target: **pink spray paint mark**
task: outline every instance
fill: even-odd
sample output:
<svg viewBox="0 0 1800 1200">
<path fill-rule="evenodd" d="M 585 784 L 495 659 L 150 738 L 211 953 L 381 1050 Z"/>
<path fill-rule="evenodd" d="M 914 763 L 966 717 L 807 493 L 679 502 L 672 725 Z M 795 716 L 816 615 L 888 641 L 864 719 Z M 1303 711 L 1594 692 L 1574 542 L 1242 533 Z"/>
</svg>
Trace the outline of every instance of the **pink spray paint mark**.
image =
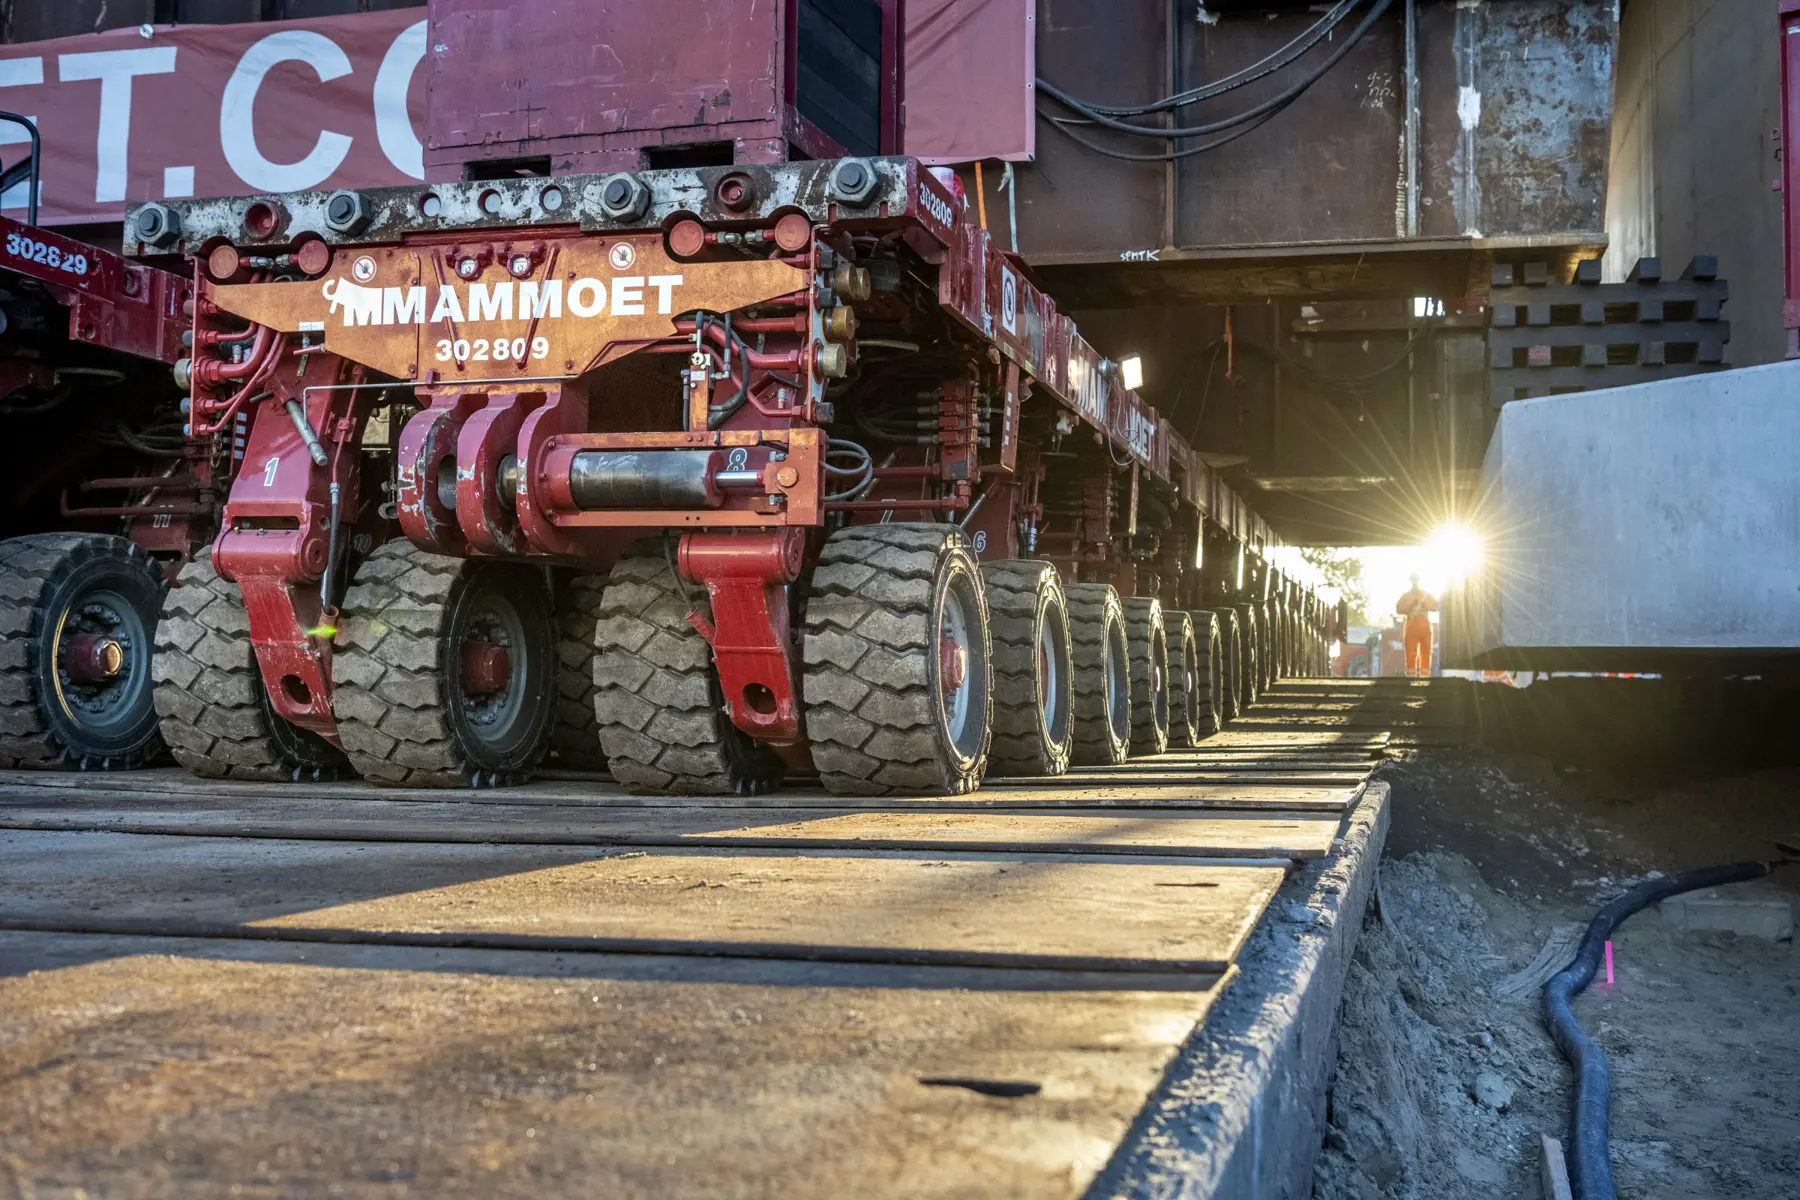
<svg viewBox="0 0 1800 1200">
<path fill-rule="evenodd" d="M 1608 939 L 1605 943 L 1606 984 L 1610 987 L 1614 984 L 1613 944 Z"/>
</svg>

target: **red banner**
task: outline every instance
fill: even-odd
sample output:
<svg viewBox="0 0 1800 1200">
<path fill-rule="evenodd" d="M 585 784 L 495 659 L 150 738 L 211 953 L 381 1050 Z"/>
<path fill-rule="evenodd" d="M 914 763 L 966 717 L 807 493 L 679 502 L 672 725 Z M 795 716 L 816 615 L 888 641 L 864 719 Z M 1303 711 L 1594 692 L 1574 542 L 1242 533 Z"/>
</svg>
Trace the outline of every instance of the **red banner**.
<svg viewBox="0 0 1800 1200">
<path fill-rule="evenodd" d="M 117 221 L 128 205 L 152 199 L 396 185 L 423 178 L 419 132 L 424 127 L 426 24 L 423 8 L 325 18 L 226 25 L 150 26 L 0 48 L 0 108 L 36 119 L 44 146 L 39 221 L 50 225 Z M 939 163 L 990 157 L 1029 159 L 1034 148 L 1031 79 L 1035 0 L 918 0 L 908 8 L 907 152 Z M 24 152 L 25 133 L 0 122 L 0 158 L 10 164 Z M 7 211 L 23 210 L 27 192 L 22 184 L 0 199 Z"/>
<path fill-rule="evenodd" d="M 423 178 L 420 140 L 425 88 L 426 19 L 419 8 L 331 18 L 235 25 L 153 26 L 0 48 L 0 108 L 35 119 L 43 142 L 40 222 L 54 224 L 119 220 L 128 205 L 152 199 L 304 190 L 330 186 L 381 187 Z M 0 157 L 10 164 L 25 152 L 25 131 L 0 123 Z M 8 212 L 23 209 L 27 190 L 20 184 L 0 200 Z"/>
</svg>

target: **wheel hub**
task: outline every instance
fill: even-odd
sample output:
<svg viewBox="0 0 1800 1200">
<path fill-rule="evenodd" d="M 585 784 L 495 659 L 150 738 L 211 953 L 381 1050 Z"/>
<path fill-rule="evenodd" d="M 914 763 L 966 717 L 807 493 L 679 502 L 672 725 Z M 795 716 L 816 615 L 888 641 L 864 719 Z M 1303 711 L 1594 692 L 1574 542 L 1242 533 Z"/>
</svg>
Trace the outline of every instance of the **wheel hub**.
<svg viewBox="0 0 1800 1200">
<path fill-rule="evenodd" d="M 943 691 L 953 692 L 962 687 L 967 677 L 967 648 L 948 636 L 942 636 L 940 640 L 940 678 Z"/>
<path fill-rule="evenodd" d="M 941 707 L 951 741 L 961 746 L 971 727 L 971 704 L 973 691 L 971 648 L 975 630 L 965 606 L 965 597 L 953 586 L 945 595 L 938 625 L 938 670 Z"/>
<path fill-rule="evenodd" d="M 134 697 L 148 684 L 143 672 L 136 668 L 137 647 L 143 634 L 126 601 L 111 592 L 103 590 L 90 593 L 64 612 L 54 652 L 56 694 L 69 717 L 86 725 L 113 722 L 130 709 Z"/>
<path fill-rule="evenodd" d="M 125 649 L 117 639 L 97 634 L 77 634 L 66 641 L 62 659 L 62 667 L 72 681 L 85 684 L 100 683 L 118 677 L 125 664 Z"/>
<path fill-rule="evenodd" d="M 465 694 L 472 696 L 490 696 L 504 691 L 511 677 L 511 660 L 506 648 L 488 641 L 471 638 L 463 643 L 461 654 L 461 677 Z"/>
</svg>

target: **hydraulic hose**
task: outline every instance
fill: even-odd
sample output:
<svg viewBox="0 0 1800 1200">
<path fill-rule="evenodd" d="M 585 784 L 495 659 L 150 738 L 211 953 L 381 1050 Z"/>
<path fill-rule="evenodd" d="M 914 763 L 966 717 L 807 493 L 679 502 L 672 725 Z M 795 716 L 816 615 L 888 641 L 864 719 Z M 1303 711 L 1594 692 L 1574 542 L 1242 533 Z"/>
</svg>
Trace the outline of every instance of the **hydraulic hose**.
<svg viewBox="0 0 1800 1200">
<path fill-rule="evenodd" d="M 1083 103 L 1094 111 L 1117 117 L 1149 115 L 1191 105 L 1247 85 L 1286 66 L 1326 37 L 1337 27 L 1360 0 L 1340 0 L 1335 6 L 1323 14 L 1319 20 L 1280 49 L 1262 59 L 1223 78 L 1143 105 L 1110 105 L 1087 101 Z"/>
<path fill-rule="evenodd" d="M 1546 984 L 1544 996 L 1545 1017 L 1558 1047 L 1576 1072 L 1576 1086 L 1568 1133 L 1567 1161 L 1574 1200 L 1616 1200 L 1609 1158 L 1610 1118 L 1610 1074 L 1604 1050 L 1584 1030 L 1572 1013 L 1571 1000 L 1593 980 L 1609 937 L 1627 918 L 1644 907 L 1680 893 L 1765 877 L 1772 869 L 1772 863 L 1742 862 L 1688 871 L 1643 883 L 1610 902 L 1591 920 L 1575 960 Z"/>
<path fill-rule="evenodd" d="M 1161 128 L 1137 125 L 1111 117 L 1063 91 L 1040 76 L 1036 81 L 1040 92 L 1103 128 L 1152 139 L 1175 140 L 1202 136 L 1222 132 L 1277 111 L 1296 99 L 1326 74 L 1356 46 L 1376 20 L 1386 12 L 1394 0 L 1377 0 L 1350 35 L 1322 62 L 1305 76 L 1281 93 L 1230 117 L 1199 125 L 1176 128 Z"/>
</svg>

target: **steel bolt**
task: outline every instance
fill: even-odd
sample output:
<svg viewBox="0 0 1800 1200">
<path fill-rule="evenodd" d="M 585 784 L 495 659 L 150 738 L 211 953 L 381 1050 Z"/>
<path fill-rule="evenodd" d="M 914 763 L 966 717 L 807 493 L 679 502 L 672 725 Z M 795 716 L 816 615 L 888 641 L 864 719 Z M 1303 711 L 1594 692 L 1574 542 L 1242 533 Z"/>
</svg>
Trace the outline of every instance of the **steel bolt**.
<svg viewBox="0 0 1800 1200">
<path fill-rule="evenodd" d="M 179 239 L 181 226 L 179 217 L 175 211 L 159 203 L 151 202 L 140 208 L 133 219 L 133 227 L 139 241 L 154 248 L 160 249 L 169 247 Z"/>
<path fill-rule="evenodd" d="M 649 207 L 651 196 L 649 188 L 636 176 L 626 173 L 619 173 L 608 177 L 601 182 L 599 194 L 599 205 L 603 214 L 609 219 L 615 221 L 629 221 L 642 217 Z"/>
<path fill-rule="evenodd" d="M 368 201 L 360 193 L 348 190 L 340 190 L 328 195 L 325 206 L 325 223 L 330 230 L 338 234 L 353 235 L 360 232 L 370 223 L 373 214 Z"/>
<path fill-rule="evenodd" d="M 874 197 L 880 182 L 879 174 L 872 163 L 864 159 L 848 158 L 837 161 L 828 178 L 828 189 L 831 196 L 837 202 L 853 206 L 864 206 Z"/>
</svg>

